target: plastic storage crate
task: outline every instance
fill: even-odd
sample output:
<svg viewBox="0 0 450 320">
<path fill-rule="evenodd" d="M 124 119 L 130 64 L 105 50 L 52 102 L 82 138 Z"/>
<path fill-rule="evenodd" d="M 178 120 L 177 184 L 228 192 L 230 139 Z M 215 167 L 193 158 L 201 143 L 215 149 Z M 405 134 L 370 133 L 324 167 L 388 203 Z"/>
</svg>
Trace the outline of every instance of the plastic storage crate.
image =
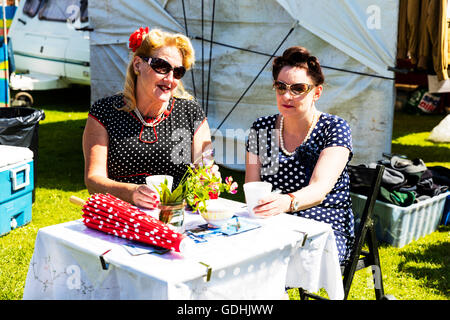
<svg viewBox="0 0 450 320">
<path fill-rule="evenodd" d="M 384 242 L 399 248 L 409 243 L 435 231 L 440 223 L 443 213 L 445 201 L 450 192 L 448 192 L 414 204 L 407 207 L 402 207 L 387 203 L 377 200 L 374 209 L 374 221 L 377 238 L 380 242 Z M 355 220 L 355 227 L 359 224 L 361 214 L 364 208 L 367 197 L 362 195 L 351 192 L 352 203 Z"/>
<path fill-rule="evenodd" d="M 443 214 L 441 222 L 441 224 L 445 225 L 449 225 L 450 223 L 450 192 L 445 202 Z"/>
<path fill-rule="evenodd" d="M 32 218 L 32 192 L 34 188 L 34 182 L 33 153 L 30 149 L 23 147 L 0 145 L 0 236 L 7 234 L 14 228 L 22 226 L 30 222 Z"/>
</svg>

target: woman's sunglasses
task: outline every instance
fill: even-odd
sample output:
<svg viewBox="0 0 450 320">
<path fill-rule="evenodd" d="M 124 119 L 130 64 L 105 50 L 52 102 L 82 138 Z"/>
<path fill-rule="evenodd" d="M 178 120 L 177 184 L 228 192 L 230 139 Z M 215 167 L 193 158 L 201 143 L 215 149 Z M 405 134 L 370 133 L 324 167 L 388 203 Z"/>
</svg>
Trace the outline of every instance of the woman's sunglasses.
<svg viewBox="0 0 450 320">
<path fill-rule="evenodd" d="M 303 94 L 306 94 L 310 92 L 314 86 L 314 85 L 303 83 L 298 83 L 289 85 L 281 81 L 274 81 L 273 87 L 277 92 L 278 93 L 282 95 L 286 93 L 287 90 L 289 90 L 291 94 L 295 96 Z"/>
<path fill-rule="evenodd" d="M 184 75 L 186 71 L 185 67 L 184 66 L 176 67 L 175 68 L 170 65 L 170 63 L 165 60 L 160 58 L 142 57 L 140 58 L 142 59 L 148 63 L 154 71 L 160 74 L 167 74 L 171 71 L 173 70 L 173 75 L 175 79 L 181 79 Z"/>
</svg>

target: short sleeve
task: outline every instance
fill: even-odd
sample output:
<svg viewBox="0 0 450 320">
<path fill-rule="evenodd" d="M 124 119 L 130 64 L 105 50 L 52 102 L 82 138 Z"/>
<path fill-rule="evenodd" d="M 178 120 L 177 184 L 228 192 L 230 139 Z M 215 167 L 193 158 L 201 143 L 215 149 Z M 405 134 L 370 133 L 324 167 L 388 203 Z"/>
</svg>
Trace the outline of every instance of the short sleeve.
<svg viewBox="0 0 450 320">
<path fill-rule="evenodd" d="M 277 117 L 277 115 L 273 115 L 271 116 L 264 116 L 259 118 L 254 121 L 250 129 L 246 142 L 246 151 L 252 153 L 256 155 L 265 154 L 269 151 L 271 143 L 271 138 Z"/>
<path fill-rule="evenodd" d="M 108 97 L 97 100 L 89 109 L 89 116 L 96 120 L 105 127 L 107 127 L 109 123 L 110 119 L 114 118 L 114 113 L 117 112 L 117 107 L 120 102 L 123 104 L 123 97 L 120 95 L 116 95 L 114 96 Z"/>
<path fill-rule="evenodd" d="M 350 152 L 349 159 L 350 161 L 353 155 L 352 140 L 351 129 L 348 123 L 343 119 L 337 117 L 332 121 L 330 121 L 330 125 L 326 133 L 325 137 L 325 141 L 324 148 L 331 147 L 341 146 L 347 148 Z"/>
<path fill-rule="evenodd" d="M 246 143 L 246 151 L 256 155 L 259 155 L 258 149 L 259 151 L 259 145 L 257 131 L 255 127 L 255 122 L 250 129 L 248 137 Z"/>
<path fill-rule="evenodd" d="M 185 103 L 187 107 L 188 110 L 186 110 L 189 117 L 190 126 L 192 129 L 192 134 L 195 134 L 203 122 L 205 121 L 206 117 L 205 113 L 198 102 L 194 99 L 190 100 L 182 100 L 181 104 L 182 103 Z"/>
</svg>

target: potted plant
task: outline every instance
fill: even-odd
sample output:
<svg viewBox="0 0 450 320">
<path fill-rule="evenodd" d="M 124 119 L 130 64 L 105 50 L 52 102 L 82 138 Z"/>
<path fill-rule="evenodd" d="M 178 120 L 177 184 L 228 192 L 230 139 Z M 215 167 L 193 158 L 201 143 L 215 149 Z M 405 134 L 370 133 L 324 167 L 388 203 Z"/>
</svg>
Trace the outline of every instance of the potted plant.
<svg viewBox="0 0 450 320">
<path fill-rule="evenodd" d="M 235 194 L 238 186 L 231 176 L 225 178 L 225 182 L 222 182 L 220 171 L 218 166 L 212 163 L 212 164 L 196 167 L 188 166 L 188 176 L 186 180 L 186 186 L 187 190 L 186 199 L 188 205 L 193 208 L 193 211 L 205 212 L 207 209 L 207 200 L 217 199 L 221 192 L 225 192 Z"/>
<path fill-rule="evenodd" d="M 187 204 L 195 212 L 205 212 L 207 209 L 207 201 L 211 199 L 217 199 L 221 192 L 225 192 L 235 194 L 238 186 L 231 176 L 226 178 L 224 183 L 219 172 L 219 167 L 213 163 L 206 165 L 200 165 L 196 167 L 192 165 L 188 166 L 187 171 L 176 188 L 172 192 L 168 187 L 168 183 L 166 179 L 157 189 L 160 195 L 159 218 L 162 222 L 170 224 L 178 228 L 183 226 L 184 219 L 184 209 Z"/>
</svg>

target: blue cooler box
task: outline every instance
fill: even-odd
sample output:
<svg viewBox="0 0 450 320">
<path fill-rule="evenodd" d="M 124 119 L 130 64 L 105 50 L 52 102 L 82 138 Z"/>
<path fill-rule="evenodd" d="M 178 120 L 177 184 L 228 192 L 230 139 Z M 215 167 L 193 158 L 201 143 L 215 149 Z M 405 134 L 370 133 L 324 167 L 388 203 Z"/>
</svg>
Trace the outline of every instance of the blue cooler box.
<svg viewBox="0 0 450 320">
<path fill-rule="evenodd" d="M 13 229 L 17 227 L 22 226 L 30 222 L 32 218 L 32 192 L 34 188 L 34 176 L 33 153 L 30 149 L 23 147 L 0 145 L 0 236 L 7 234 Z"/>
</svg>

